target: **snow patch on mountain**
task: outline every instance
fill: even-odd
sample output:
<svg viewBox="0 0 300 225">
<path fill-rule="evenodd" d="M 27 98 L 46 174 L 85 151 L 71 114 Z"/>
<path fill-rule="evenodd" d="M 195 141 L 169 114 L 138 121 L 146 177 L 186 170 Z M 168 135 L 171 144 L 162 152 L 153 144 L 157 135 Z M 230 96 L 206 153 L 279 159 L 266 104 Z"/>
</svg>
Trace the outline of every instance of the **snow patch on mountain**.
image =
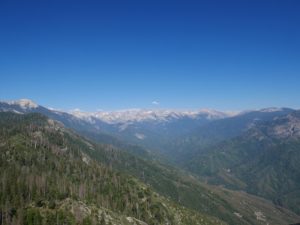
<svg viewBox="0 0 300 225">
<path fill-rule="evenodd" d="M 69 112 L 73 115 L 79 118 L 87 120 L 91 120 L 91 118 L 97 119 L 110 124 L 126 123 L 131 122 L 148 122 L 146 121 L 153 122 L 153 121 L 160 122 L 167 122 L 176 119 L 184 118 L 184 117 L 193 119 L 197 119 L 199 117 L 205 118 L 209 120 L 225 118 L 233 115 L 230 113 L 226 113 L 208 109 L 203 109 L 195 111 L 166 110 L 129 109 L 130 110 L 110 111 L 86 112 L 78 111 L 78 110 Z"/>
<path fill-rule="evenodd" d="M 37 104 L 31 100 L 29 99 L 21 99 L 19 100 L 6 102 L 7 104 L 12 105 L 17 105 L 24 109 L 29 109 L 27 108 L 31 109 L 39 107 L 38 106 L 38 104 Z"/>
</svg>

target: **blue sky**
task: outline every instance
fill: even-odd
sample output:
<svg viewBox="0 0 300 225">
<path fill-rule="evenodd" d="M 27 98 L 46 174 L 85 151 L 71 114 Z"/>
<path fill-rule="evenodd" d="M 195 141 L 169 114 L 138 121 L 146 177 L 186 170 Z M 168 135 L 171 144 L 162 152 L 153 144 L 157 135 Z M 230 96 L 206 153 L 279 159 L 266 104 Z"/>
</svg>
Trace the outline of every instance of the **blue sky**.
<svg viewBox="0 0 300 225">
<path fill-rule="evenodd" d="M 94 111 L 98 109 L 111 110 L 127 108 L 171 108 L 182 109 L 213 108 L 221 110 L 236 110 L 280 106 L 300 108 L 300 1 L 294 0 L 278 1 L 274 0 L 202 1 L 74 1 L 59 0 L 28 1 L 0 0 L 0 99 L 9 99 L 29 98 L 43 105 L 64 109 L 78 108 L 88 111 Z"/>
</svg>

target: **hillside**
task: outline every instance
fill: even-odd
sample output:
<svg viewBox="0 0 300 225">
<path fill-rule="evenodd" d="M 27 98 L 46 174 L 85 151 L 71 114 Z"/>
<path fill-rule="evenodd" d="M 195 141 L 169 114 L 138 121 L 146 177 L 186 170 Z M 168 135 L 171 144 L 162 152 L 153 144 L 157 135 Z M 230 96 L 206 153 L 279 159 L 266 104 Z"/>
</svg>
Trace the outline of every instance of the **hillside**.
<svg viewBox="0 0 300 225">
<path fill-rule="evenodd" d="M 280 225 L 285 221 L 294 222 L 299 221 L 300 217 L 289 211 L 283 208 L 276 206 L 271 202 L 245 193 L 230 191 L 222 187 L 212 186 L 199 181 L 198 179 L 185 172 L 170 166 L 164 165 L 156 161 L 152 161 L 146 160 L 127 154 L 111 146 L 109 147 L 110 151 L 103 154 L 97 149 L 97 145 L 94 145 L 95 151 L 84 150 L 93 158 L 120 171 L 125 171 L 151 186 L 155 191 L 180 204 L 192 209 L 221 219 L 232 225 L 239 224 L 265 224 L 257 219 L 254 212 L 262 212 L 266 217 L 265 221 Z M 244 202 L 244 208 L 241 208 L 239 204 Z M 236 216 L 237 211 L 243 218 Z"/>
<path fill-rule="evenodd" d="M 278 205 L 289 208 L 299 214 L 300 212 L 300 171 L 299 167 L 300 155 L 300 113 L 297 111 L 284 116 L 278 117 L 268 122 L 258 124 L 238 137 L 225 141 L 207 149 L 185 165 L 187 169 L 205 178 L 210 182 L 216 184 L 223 184 L 231 188 L 245 190 L 251 193 L 270 199 Z"/>
<path fill-rule="evenodd" d="M 191 211 L 180 206 L 152 191 L 148 186 L 129 176 L 115 171 L 108 167 L 93 160 L 80 149 L 85 141 L 56 122 L 38 114 L 21 115 L 10 113 L 0 113 L 0 123 L 1 129 L 0 133 L 1 167 L 0 178 L 2 183 L 0 192 L 1 224 L 51 224 L 55 223 L 60 224 L 182 224 L 224 224 L 216 219 Z M 91 148 L 90 143 L 85 144 Z"/>
</svg>

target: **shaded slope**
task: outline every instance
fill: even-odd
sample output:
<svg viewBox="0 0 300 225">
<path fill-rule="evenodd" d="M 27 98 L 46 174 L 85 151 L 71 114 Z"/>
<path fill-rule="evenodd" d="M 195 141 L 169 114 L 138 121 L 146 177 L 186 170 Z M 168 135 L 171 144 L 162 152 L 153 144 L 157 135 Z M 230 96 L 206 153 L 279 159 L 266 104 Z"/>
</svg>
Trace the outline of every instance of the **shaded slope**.
<svg viewBox="0 0 300 225">
<path fill-rule="evenodd" d="M 217 184 L 224 184 L 230 187 L 244 190 L 267 198 L 273 200 L 276 204 L 287 207 L 300 214 L 300 193 L 300 168 L 299 164 L 300 160 L 300 114 L 298 110 L 286 116 L 276 118 L 269 122 L 257 125 L 241 136 L 218 144 L 208 149 L 186 164 L 187 169 L 202 176 L 206 176 L 210 182 Z"/>
</svg>

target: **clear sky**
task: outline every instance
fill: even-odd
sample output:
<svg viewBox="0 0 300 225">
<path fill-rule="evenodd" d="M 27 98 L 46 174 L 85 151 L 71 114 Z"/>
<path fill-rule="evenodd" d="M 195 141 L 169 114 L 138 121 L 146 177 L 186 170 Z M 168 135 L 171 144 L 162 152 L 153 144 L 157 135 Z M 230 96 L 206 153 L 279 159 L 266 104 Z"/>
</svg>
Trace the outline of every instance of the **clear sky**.
<svg viewBox="0 0 300 225">
<path fill-rule="evenodd" d="M 43 105 L 63 109 L 79 108 L 88 111 L 94 111 L 98 109 L 110 110 L 128 108 L 171 108 L 182 109 L 213 108 L 221 110 L 235 110 L 279 106 L 300 108 L 300 0 L 249 0 L 191 1 L 187 0 L 177 1 L 150 0 L 128 1 L 100 0 L 96 1 L 46 0 L 0 0 L 0 99 L 5 100 L 29 98 Z"/>
</svg>

